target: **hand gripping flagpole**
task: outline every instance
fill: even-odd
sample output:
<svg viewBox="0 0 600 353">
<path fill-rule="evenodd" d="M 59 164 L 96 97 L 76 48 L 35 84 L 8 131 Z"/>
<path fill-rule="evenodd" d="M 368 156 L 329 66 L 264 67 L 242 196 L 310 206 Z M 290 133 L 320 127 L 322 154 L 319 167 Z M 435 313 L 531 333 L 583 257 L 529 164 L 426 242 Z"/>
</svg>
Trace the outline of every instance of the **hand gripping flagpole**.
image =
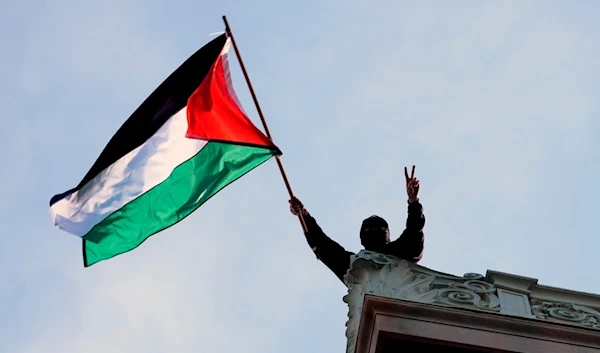
<svg viewBox="0 0 600 353">
<path fill-rule="evenodd" d="M 222 16 L 225 26 L 227 35 L 230 39 L 244 75 L 259 116 L 261 120 L 267 136 L 271 141 L 273 141 L 265 119 L 259 104 L 255 93 L 245 67 L 226 17 L 227 16 Z M 275 157 L 284 182 L 288 191 L 290 198 L 294 198 L 294 195 L 279 156 Z M 305 221 L 301 212 L 298 215 L 298 216 L 304 232 L 307 237 L 309 237 L 308 230 Z"/>
</svg>

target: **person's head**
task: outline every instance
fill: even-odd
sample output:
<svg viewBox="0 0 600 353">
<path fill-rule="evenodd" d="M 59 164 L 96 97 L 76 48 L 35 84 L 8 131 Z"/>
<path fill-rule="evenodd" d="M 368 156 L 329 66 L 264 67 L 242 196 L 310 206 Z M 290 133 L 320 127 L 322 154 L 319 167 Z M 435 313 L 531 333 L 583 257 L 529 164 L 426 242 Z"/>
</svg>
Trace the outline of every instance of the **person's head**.
<svg viewBox="0 0 600 353">
<path fill-rule="evenodd" d="M 378 252 L 382 250 L 384 246 L 390 242 L 390 235 L 387 222 L 379 216 L 373 215 L 362 222 L 360 233 L 361 243 L 367 251 L 368 250 Z"/>
</svg>

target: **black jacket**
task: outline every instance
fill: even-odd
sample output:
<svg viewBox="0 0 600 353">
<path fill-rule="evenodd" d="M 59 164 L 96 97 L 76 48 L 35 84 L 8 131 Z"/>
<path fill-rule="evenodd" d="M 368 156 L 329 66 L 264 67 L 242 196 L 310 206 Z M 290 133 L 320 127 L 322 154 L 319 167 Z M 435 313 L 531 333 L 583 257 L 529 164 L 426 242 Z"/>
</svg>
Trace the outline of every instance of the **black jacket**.
<svg viewBox="0 0 600 353">
<path fill-rule="evenodd" d="M 425 218 L 422 205 L 418 201 L 408 205 L 408 215 L 405 229 L 399 238 L 386 245 L 386 249 L 383 253 L 401 258 L 415 263 L 419 261 L 422 257 L 424 246 L 424 235 L 423 230 L 425 223 Z M 323 231 L 317 223 L 314 217 L 310 215 L 303 216 L 309 233 L 305 235 L 309 245 L 321 261 L 343 282 L 343 277 L 346 273 L 350 264 L 350 257 L 355 254 L 346 250 L 340 245 L 328 237 Z"/>
</svg>

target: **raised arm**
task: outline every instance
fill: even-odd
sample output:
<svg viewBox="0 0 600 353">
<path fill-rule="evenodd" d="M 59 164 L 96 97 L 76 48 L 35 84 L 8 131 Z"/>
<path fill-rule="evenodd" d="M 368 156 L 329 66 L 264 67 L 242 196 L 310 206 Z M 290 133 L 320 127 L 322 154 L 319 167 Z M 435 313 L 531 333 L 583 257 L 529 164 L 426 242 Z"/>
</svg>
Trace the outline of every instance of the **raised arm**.
<svg viewBox="0 0 600 353">
<path fill-rule="evenodd" d="M 340 245 L 326 235 L 316 221 L 296 197 L 290 201 L 290 209 L 291 213 L 297 216 L 301 212 L 307 227 L 308 232 L 305 236 L 308 244 L 316 255 L 318 259 L 324 263 L 342 282 L 350 263 L 350 257 L 353 253 L 347 251 Z"/>
<path fill-rule="evenodd" d="M 394 255 L 409 261 L 418 262 L 422 258 L 424 247 L 424 234 L 423 230 L 425 225 L 425 217 L 423 211 L 423 207 L 419 201 L 418 194 L 420 186 L 419 180 L 414 177 L 415 166 L 413 166 L 411 175 L 409 178 L 407 169 L 405 167 L 405 174 L 408 199 L 408 214 L 405 229 L 398 239 L 390 243 L 389 246 Z"/>
</svg>

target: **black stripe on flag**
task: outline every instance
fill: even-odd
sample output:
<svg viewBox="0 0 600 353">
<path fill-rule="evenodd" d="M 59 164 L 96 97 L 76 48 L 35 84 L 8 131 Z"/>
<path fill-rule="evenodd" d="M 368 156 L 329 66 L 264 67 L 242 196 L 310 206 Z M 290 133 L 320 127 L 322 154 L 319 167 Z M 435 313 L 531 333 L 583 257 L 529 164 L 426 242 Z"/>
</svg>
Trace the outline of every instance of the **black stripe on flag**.
<svg viewBox="0 0 600 353">
<path fill-rule="evenodd" d="M 226 41 L 226 34 L 222 34 L 201 48 L 190 57 L 165 80 L 140 106 L 125 122 L 111 139 L 86 175 L 76 187 L 51 198 L 50 206 L 69 194 L 80 189 L 102 171 L 122 157 L 139 146 L 156 133 L 159 128 L 172 116 L 187 105 L 188 99 L 201 83 L 222 50 Z"/>
</svg>

